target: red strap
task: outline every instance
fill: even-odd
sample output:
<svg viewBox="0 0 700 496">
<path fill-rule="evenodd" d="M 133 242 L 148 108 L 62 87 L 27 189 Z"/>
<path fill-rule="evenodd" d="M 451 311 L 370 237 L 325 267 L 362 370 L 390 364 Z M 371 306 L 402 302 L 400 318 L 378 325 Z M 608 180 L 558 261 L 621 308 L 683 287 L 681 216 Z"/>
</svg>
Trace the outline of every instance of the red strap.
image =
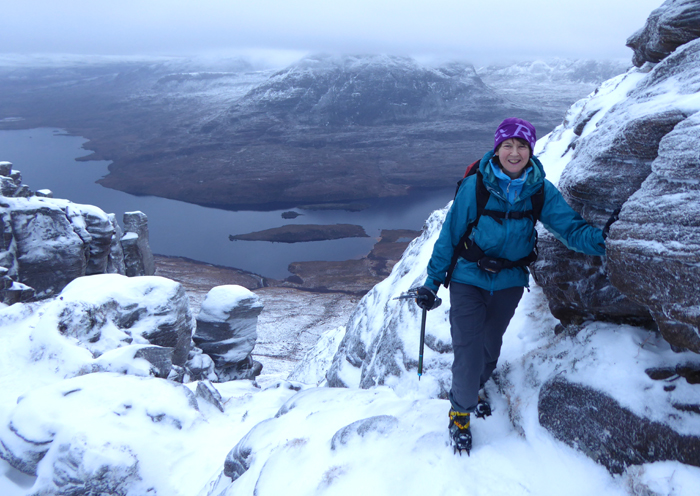
<svg viewBox="0 0 700 496">
<path fill-rule="evenodd" d="M 470 175 L 474 174 L 478 168 L 480 161 L 481 160 L 477 160 L 468 166 L 463 177 L 464 178 L 468 177 Z"/>
</svg>

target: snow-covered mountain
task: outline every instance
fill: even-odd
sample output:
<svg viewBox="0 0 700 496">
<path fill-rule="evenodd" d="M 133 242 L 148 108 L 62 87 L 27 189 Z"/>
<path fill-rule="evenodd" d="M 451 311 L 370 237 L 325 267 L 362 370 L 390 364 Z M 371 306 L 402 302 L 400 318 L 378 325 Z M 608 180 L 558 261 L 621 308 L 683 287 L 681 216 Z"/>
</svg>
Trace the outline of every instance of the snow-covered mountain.
<svg viewBox="0 0 700 496">
<path fill-rule="evenodd" d="M 593 89 L 592 82 L 581 83 L 554 76 L 532 80 L 531 72 L 513 69 L 508 77 L 486 84 L 469 63 L 454 63 L 432 66 L 404 57 L 311 55 L 279 71 L 257 70 L 241 61 L 195 61 L 179 59 L 62 61 L 59 65 L 0 63 L 0 129 L 58 126 L 90 140 L 85 146 L 96 152 L 85 159 L 111 159 L 110 173 L 101 184 L 135 194 L 153 195 L 228 208 L 265 209 L 273 205 L 295 205 L 405 195 L 408 188 L 452 186 L 468 157 L 480 156 L 490 146 L 492 130 L 503 118 L 516 115 L 532 120 L 542 135 L 557 126 L 566 108 Z M 550 74 L 573 71 L 566 63 L 548 65 Z M 593 62 L 588 76 L 609 65 L 605 62 Z M 513 95 L 505 81 L 530 92 Z"/>
</svg>

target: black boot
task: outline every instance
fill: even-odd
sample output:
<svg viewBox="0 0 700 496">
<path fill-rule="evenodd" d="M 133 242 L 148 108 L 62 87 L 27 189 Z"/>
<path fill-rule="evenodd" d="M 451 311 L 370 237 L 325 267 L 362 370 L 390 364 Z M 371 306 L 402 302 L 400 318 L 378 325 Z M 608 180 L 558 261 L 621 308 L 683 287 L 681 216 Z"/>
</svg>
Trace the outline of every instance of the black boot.
<svg viewBox="0 0 700 496">
<path fill-rule="evenodd" d="M 453 445 L 455 454 L 459 451 L 461 457 L 462 450 L 465 450 L 469 456 L 472 445 L 472 438 L 470 430 L 470 414 L 455 411 L 454 409 L 450 409 L 449 416 L 450 420 L 449 425 L 450 438 Z"/>
</svg>

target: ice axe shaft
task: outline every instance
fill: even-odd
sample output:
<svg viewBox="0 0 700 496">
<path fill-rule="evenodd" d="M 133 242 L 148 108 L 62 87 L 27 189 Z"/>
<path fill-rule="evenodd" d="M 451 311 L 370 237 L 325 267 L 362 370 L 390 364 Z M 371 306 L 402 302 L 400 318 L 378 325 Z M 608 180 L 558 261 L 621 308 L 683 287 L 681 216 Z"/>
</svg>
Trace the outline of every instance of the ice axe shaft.
<svg viewBox="0 0 700 496">
<path fill-rule="evenodd" d="M 427 314 L 427 309 L 422 308 L 421 328 L 420 337 L 418 367 L 418 378 L 420 379 L 423 373 L 423 360 L 425 337 L 426 320 Z M 424 297 L 419 294 L 419 287 L 410 289 L 406 292 L 394 298 L 396 300 L 401 300 L 414 299 L 418 304 L 418 299 Z M 435 295 L 435 300 L 432 309 L 439 307 L 442 300 Z"/>
<path fill-rule="evenodd" d="M 420 340 L 419 349 L 418 370 L 418 374 L 419 382 L 423 372 L 423 359 L 425 336 L 425 330 L 426 324 L 427 310 L 423 308 L 422 313 L 421 323 Z"/>
</svg>

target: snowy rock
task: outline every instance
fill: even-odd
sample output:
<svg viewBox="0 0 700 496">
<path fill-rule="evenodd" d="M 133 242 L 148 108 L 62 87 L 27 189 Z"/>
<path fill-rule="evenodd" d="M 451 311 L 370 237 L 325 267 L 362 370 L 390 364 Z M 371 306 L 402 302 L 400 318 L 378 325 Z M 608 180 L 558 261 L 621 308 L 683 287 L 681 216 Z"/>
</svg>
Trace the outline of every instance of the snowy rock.
<svg viewBox="0 0 700 496">
<path fill-rule="evenodd" d="M 41 189 L 36 191 L 36 196 L 38 197 L 53 198 L 53 193 L 51 190 L 47 189 Z"/>
<path fill-rule="evenodd" d="M 125 258 L 120 241 L 121 230 L 113 215 L 108 215 L 100 209 L 91 205 L 75 204 L 67 200 L 51 198 L 50 192 L 32 197 L 19 191 L 21 176 L 18 171 L 11 171 L 11 177 L 0 175 L 0 192 L 4 197 L 0 203 L 0 266 L 8 269 L 7 276 L 12 280 L 25 285 L 34 291 L 34 298 L 42 299 L 55 295 L 72 280 L 80 276 L 105 273 L 126 273 Z M 148 243 L 148 232 L 145 215 L 136 212 L 127 215 L 129 229 L 133 230 L 134 240 L 128 257 L 133 275 L 154 274 L 153 256 Z M 23 293 L 19 298 L 17 291 L 9 292 L 4 288 L 0 293 L 0 298 L 6 304 L 24 301 L 28 293 Z"/>
<path fill-rule="evenodd" d="M 696 412 L 700 411 L 700 391 L 696 377 L 700 368 L 700 357 L 689 351 L 677 353 L 656 333 L 640 328 L 602 323 L 590 323 L 581 327 L 571 326 L 558 336 L 542 339 L 539 346 L 518 358 L 499 367 L 498 380 L 499 389 L 507 397 L 509 414 L 514 425 L 524 434 L 532 422 L 537 422 L 560 440 L 579 450 L 614 473 L 621 473 L 629 466 L 664 460 L 673 460 L 700 467 L 700 421 Z"/>
<path fill-rule="evenodd" d="M 90 236 L 90 240 L 87 242 L 89 253 L 86 270 L 86 275 L 106 273 L 110 251 L 115 232 L 114 226 L 108 215 L 98 208 L 86 205 L 79 205 L 80 212 L 80 216 L 84 221 L 85 229 Z M 70 212 L 70 207 L 66 209 Z"/>
<path fill-rule="evenodd" d="M 142 492 L 144 489 L 139 471 L 138 458 L 125 446 L 116 447 L 108 443 L 102 446 L 90 446 L 85 439 L 78 438 L 69 443 L 59 444 L 51 470 L 46 470 L 34 485 L 35 495 L 68 496 L 78 496 L 90 494 L 104 494 L 124 496 L 134 493 Z"/>
<path fill-rule="evenodd" d="M 125 212 L 123 219 L 125 235 L 121 238 L 121 242 L 124 254 L 125 272 L 127 276 L 153 275 L 155 272 L 155 261 L 149 243 L 149 237 L 146 214 L 138 211 L 133 212 Z"/>
<path fill-rule="evenodd" d="M 700 353 L 700 296 L 696 290 L 700 285 L 700 173 L 695 145 L 700 139 L 700 111 L 679 124 L 661 140 L 658 156 L 652 165 L 652 172 L 637 192 L 626 202 L 619 222 L 613 225 L 612 235 L 607 239 L 609 263 L 610 281 L 626 295 L 636 301 L 645 303 L 649 307 L 662 335 L 672 344 Z"/>
<path fill-rule="evenodd" d="M 167 379 L 173 366 L 172 362 L 173 348 L 147 345 L 128 345 L 107 351 L 101 355 L 93 362 L 79 370 L 81 374 L 100 372 L 114 372 L 142 376 L 152 376 Z M 143 359 L 147 363 L 142 363 L 139 359 Z"/>
<path fill-rule="evenodd" d="M 10 305 L 15 303 L 32 301 L 35 297 L 35 290 L 27 285 L 14 281 L 8 276 L 3 276 L 2 280 L 3 286 L 3 303 Z"/>
<path fill-rule="evenodd" d="M 353 437 L 364 437 L 375 432 L 378 435 L 387 435 L 398 427 L 399 421 L 396 417 L 389 415 L 379 415 L 354 422 L 344 427 L 334 434 L 331 440 L 331 450 L 335 450 L 349 443 Z"/>
<path fill-rule="evenodd" d="M 224 408 L 222 404 L 223 399 L 221 395 L 212 384 L 208 381 L 202 381 L 197 383 L 197 387 L 195 392 L 195 396 L 212 405 L 222 412 L 224 412 Z"/>
<path fill-rule="evenodd" d="M 289 376 L 287 379 L 313 385 L 320 385 L 326 381 L 326 373 L 330 368 L 334 357 L 346 332 L 346 328 L 342 326 L 330 330 L 321 335 L 314 347 L 308 351 Z"/>
<path fill-rule="evenodd" d="M 107 351 L 135 342 L 155 345 L 172 349 L 172 364 L 183 365 L 187 359 L 193 330 L 193 322 L 188 299 L 181 284 L 171 280 L 155 276 L 129 278 L 116 274 L 103 274 L 75 279 L 62 291 L 59 300 L 52 303 L 54 309 L 46 318 L 58 315 L 57 329 L 65 336 L 74 337 L 94 354 L 98 356 Z M 167 377 L 170 369 L 159 371 Z M 165 365 L 162 357 L 154 360 Z"/>
<path fill-rule="evenodd" d="M 188 431 L 202 420 L 193 392 L 181 385 L 162 380 L 107 373 L 97 373 L 66 380 L 32 391 L 21 398 L 0 430 L 0 456 L 22 472 L 38 476 L 32 494 L 78 495 L 83 494 L 149 494 L 158 479 L 158 464 L 173 457 L 169 452 L 174 443 L 181 443 Z M 144 443 L 143 432 L 148 432 L 148 441 Z"/>
<path fill-rule="evenodd" d="M 204 300 L 197 318 L 196 332 L 193 338 L 194 343 L 213 359 L 216 366 L 216 371 L 220 381 L 239 379 L 251 379 L 260 373 L 262 367 L 250 357 L 257 338 L 256 328 L 258 316 L 264 307 L 256 294 L 240 286 L 224 285 L 211 289 Z"/>
<path fill-rule="evenodd" d="M 124 258 L 124 252 L 121 243 L 123 232 L 116 219 L 115 214 L 108 214 L 108 218 L 114 233 L 111 239 L 109 253 L 107 260 L 106 273 L 115 273 L 123 275 L 126 275 L 126 270 Z"/>
<path fill-rule="evenodd" d="M 11 276 L 15 275 L 20 282 L 34 288 L 37 297 L 46 297 L 57 293 L 72 280 L 85 274 L 87 263 L 85 251 L 86 247 L 85 243 L 75 231 L 64 209 L 49 202 L 15 199 L 6 199 L 3 208 L 5 216 L 9 217 L 12 241 L 8 248 L 16 262 L 15 266 L 9 267 Z"/>
<path fill-rule="evenodd" d="M 426 270 L 429 258 L 447 212 L 446 208 L 432 214 L 427 221 L 421 236 L 412 241 L 401 259 L 394 267 L 389 277 L 377 285 L 362 299 L 349 319 L 346 332 L 326 376 L 330 387 L 356 387 L 369 388 L 376 385 L 395 385 L 402 381 L 411 381 L 405 377 L 409 372 L 412 378 L 417 371 L 420 329 L 420 309 L 410 300 L 393 300 L 408 289 L 423 284 L 427 275 Z M 427 314 L 423 381 L 424 387 L 432 388 L 437 396 L 446 397 L 451 385 L 450 367 L 453 359 L 449 326 L 449 294 L 442 290 L 438 295 L 443 298 L 443 306 Z"/>
<path fill-rule="evenodd" d="M 662 5 L 651 13 L 644 27 L 631 36 L 625 44 L 634 50 L 633 62 L 635 66 L 640 67 L 646 62 L 656 63 L 663 59 L 681 45 L 700 37 L 700 4 L 694 0 L 666 0 Z"/>
<path fill-rule="evenodd" d="M 10 197 L 14 196 L 14 193 L 17 189 L 17 185 L 13 179 L 4 175 L 0 175 L 0 195 L 6 197 Z"/>
<path fill-rule="evenodd" d="M 630 70 L 626 75 L 604 83 L 598 91 L 575 106 L 575 111 L 549 138 L 540 157 L 545 165 L 564 169 L 558 184 L 566 200 L 590 223 L 602 227 L 614 208 L 624 205 L 623 212 L 634 213 L 625 203 L 636 197 L 634 211 L 640 212 L 623 233 L 614 225 L 612 230 L 637 241 L 628 243 L 626 250 L 615 252 L 617 276 L 607 278 L 612 267 L 607 267 L 604 259 L 569 253 L 553 236 L 540 231 L 540 258 L 534 266 L 535 281 L 545 289 L 553 315 L 566 324 L 579 324 L 590 318 L 637 325 L 666 327 L 665 335 L 673 345 L 682 348 L 700 349 L 697 328 L 698 322 L 691 309 L 695 304 L 693 276 L 682 278 L 676 277 L 692 248 L 669 251 L 679 230 L 681 238 L 692 240 L 698 228 L 693 222 L 683 224 L 679 218 L 690 218 L 696 215 L 693 202 L 680 199 L 692 189 L 696 174 L 689 168 L 681 144 L 660 145 L 673 130 L 693 136 L 693 123 L 681 124 L 700 109 L 700 40 L 693 40 L 681 46 L 652 68 Z M 679 202 L 673 203 L 677 215 L 664 215 L 652 206 L 669 200 L 670 188 L 654 188 L 652 170 L 662 149 L 665 156 L 660 158 L 666 170 L 679 169 L 664 174 L 670 177 L 682 177 L 691 183 L 677 190 Z M 654 246 L 666 245 L 662 261 L 656 257 L 653 273 L 649 273 L 647 260 L 641 265 L 639 255 L 631 253 L 631 244 L 641 245 L 640 240 L 646 240 L 647 257 Z M 677 300 L 673 295 L 656 302 L 657 289 L 632 290 L 631 286 L 645 278 L 661 285 L 664 291 L 684 296 Z M 670 310 L 670 299 L 686 310 Z M 610 248 L 619 241 L 610 238 Z M 640 222 L 656 222 L 653 227 Z"/>
<path fill-rule="evenodd" d="M 676 460 L 689 465 L 700 466 L 700 435 L 682 435 L 663 423 L 654 422 L 635 414 L 611 397 L 595 389 L 570 382 L 561 377 L 556 377 L 544 384 L 539 394 L 539 422 L 558 439 L 580 450 L 613 473 L 621 474 L 628 466 L 666 460 Z"/>
<path fill-rule="evenodd" d="M 13 164 L 11 162 L 7 161 L 0 161 L 0 176 L 7 177 L 9 177 L 11 173 Z"/>
<path fill-rule="evenodd" d="M 186 382 L 202 380 L 218 381 L 215 364 L 210 356 L 203 353 L 201 349 L 193 345 L 192 345 L 190 349 L 188 357 L 183 370 L 183 377 L 177 381 L 180 382 Z"/>
</svg>

